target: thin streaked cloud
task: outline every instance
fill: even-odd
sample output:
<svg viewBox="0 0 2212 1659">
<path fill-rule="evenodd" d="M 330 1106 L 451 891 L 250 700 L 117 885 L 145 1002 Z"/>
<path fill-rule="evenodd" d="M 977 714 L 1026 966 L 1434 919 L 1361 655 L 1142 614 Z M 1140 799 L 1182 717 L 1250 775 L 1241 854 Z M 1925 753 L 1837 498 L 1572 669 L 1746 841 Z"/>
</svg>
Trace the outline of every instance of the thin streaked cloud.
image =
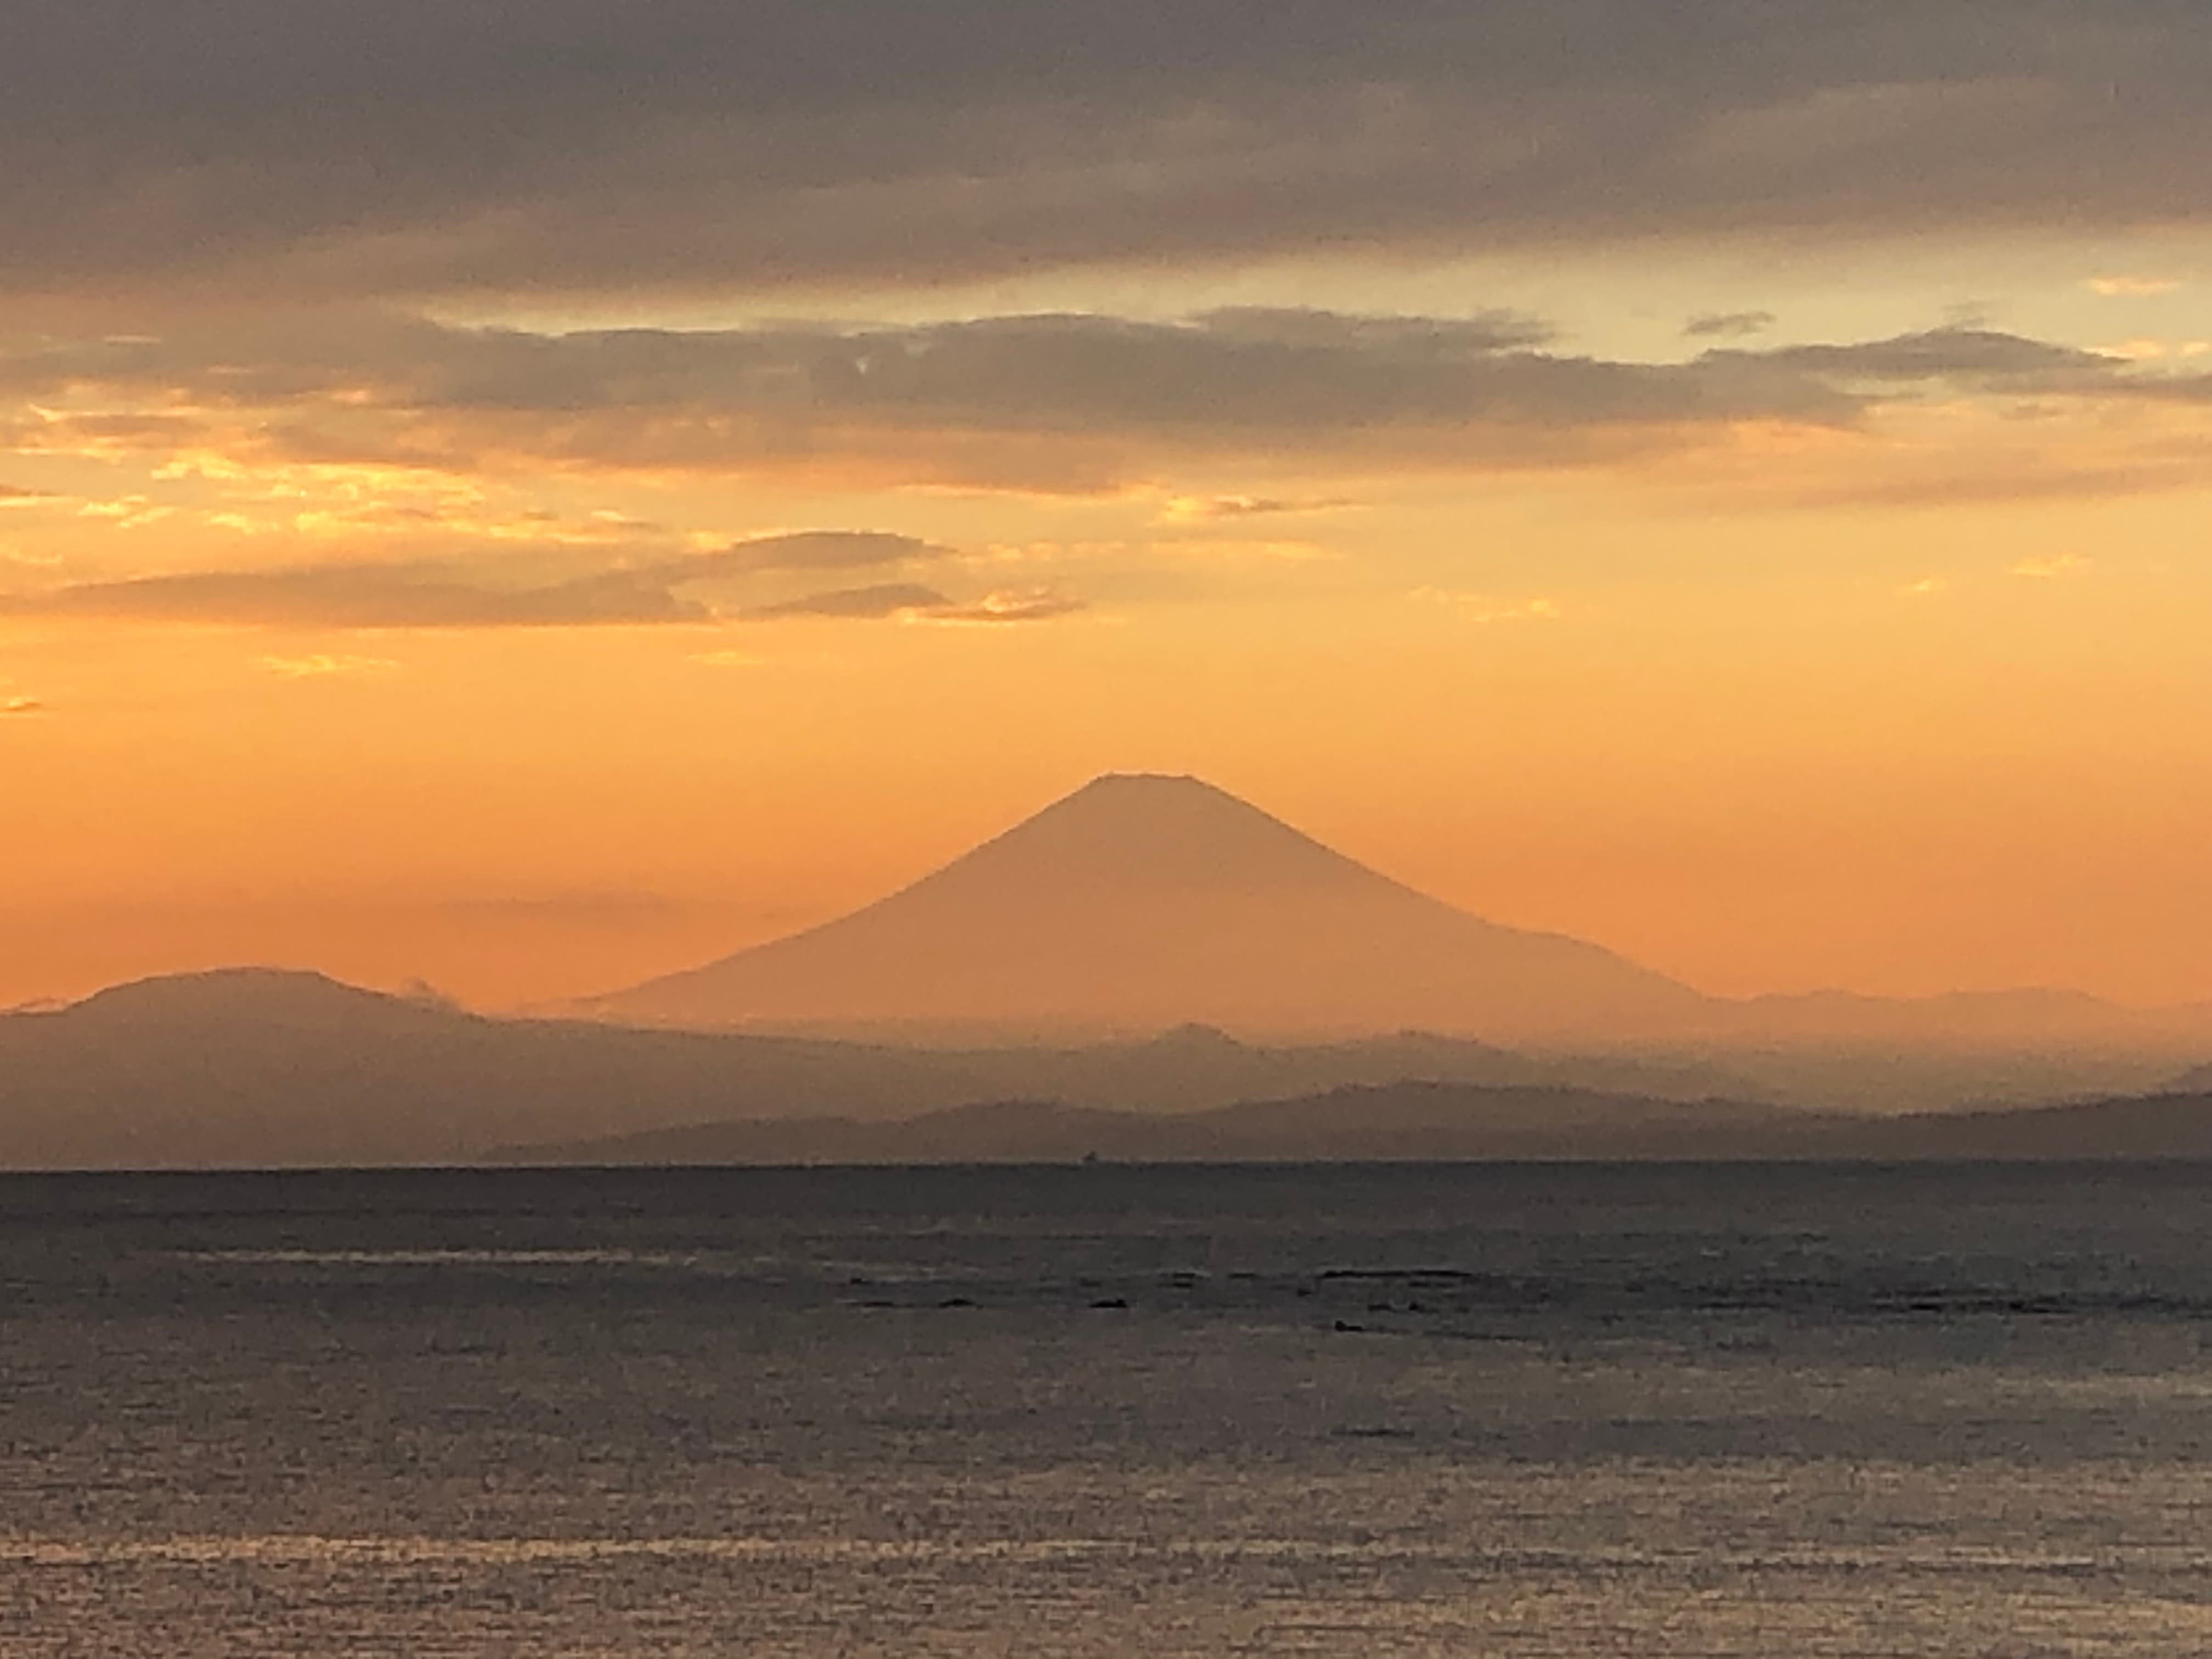
<svg viewBox="0 0 2212 1659">
<path fill-rule="evenodd" d="M 2040 556 L 2021 560 L 2009 567 L 2009 574 L 2015 577 L 2034 580 L 2048 580 L 2082 574 L 2093 568 L 2094 562 L 2082 556 L 2069 553 L 2051 556 Z"/>
<path fill-rule="evenodd" d="M 1483 592 L 1461 592 L 1431 587 L 1418 590 L 1413 596 L 1416 599 L 1448 607 L 1461 619 L 1480 624 L 1506 623 L 1545 623 L 1559 621 L 1565 615 L 1561 606 L 1551 599 L 1540 597 L 1515 599 Z"/>
<path fill-rule="evenodd" d="M 346 653 L 314 653 L 302 656 L 265 655 L 258 659 L 263 670 L 288 680 L 384 674 L 397 671 L 401 665 L 394 659 Z"/>
<path fill-rule="evenodd" d="M 759 600 L 706 597 L 736 579 L 948 558 L 951 550 L 888 533 L 823 532 L 757 538 L 719 551 L 532 583 L 513 565 L 480 569 L 440 562 L 315 563 L 259 569 L 202 570 L 70 584 L 0 599 L 0 616 L 372 631 L 687 625 L 805 617 L 863 620 L 912 617 L 952 621 L 1036 621 L 1079 610 L 1081 602 L 1057 595 L 1008 596 L 994 591 L 969 600 L 917 582 L 883 582 Z M 390 666 L 380 658 L 316 655 L 264 657 L 264 667 L 293 678 Z"/>
<path fill-rule="evenodd" d="M 2180 291 L 2189 284 L 2176 277 L 2136 276 L 2106 276 L 2087 279 L 2084 286 L 2100 296 L 2114 298 L 2137 298 L 2163 296 Z"/>
</svg>

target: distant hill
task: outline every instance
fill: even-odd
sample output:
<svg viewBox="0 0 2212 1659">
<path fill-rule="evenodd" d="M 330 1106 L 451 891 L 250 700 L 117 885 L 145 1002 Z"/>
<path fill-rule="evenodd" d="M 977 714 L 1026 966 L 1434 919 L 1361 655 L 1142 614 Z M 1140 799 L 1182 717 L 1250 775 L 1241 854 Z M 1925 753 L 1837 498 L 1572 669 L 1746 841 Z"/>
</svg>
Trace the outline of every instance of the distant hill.
<svg viewBox="0 0 2212 1659">
<path fill-rule="evenodd" d="M 1734 1081 L 1712 1091 L 1825 1110 L 1883 1115 L 1922 1112 L 2001 1109 L 2165 1092 L 2174 1088 L 2174 1056 L 2170 1050 L 2100 1038 L 2075 1041 L 2027 1033 L 2009 1042 L 1990 1039 L 1979 1043 L 1902 1037 L 1785 1037 L 1755 1033 L 1712 1036 L 1665 1046 L 1662 1051 L 1698 1056 Z"/>
<path fill-rule="evenodd" d="M 1461 912 L 1370 870 L 1228 793 L 1190 777 L 1103 776 L 913 885 L 842 920 L 597 1000 L 594 1011 L 626 1018 L 697 1026 L 902 1023 L 1048 1031 L 1149 1031 L 1197 1021 L 1244 1034 L 1375 1033 L 1411 1029 L 1509 1038 L 1647 1027 L 1691 1019 L 1705 1000 L 1693 991 L 1589 943 L 1496 925 Z"/>
<path fill-rule="evenodd" d="M 2167 1096 L 2051 1108 L 1871 1119 L 1723 1101 L 1670 1102 L 1583 1091 L 1401 1083 L 1164 1117 L 1031 1102 L 996 1102 L 869 1125 L 840 1118 L 802 1122 L 702 1124 L 647 1134 L 512 1149 L 515 1162 L 595 1164 L 842 1164 L 1123 1161 L 1591 1160 L 2114 1161 L 2212 1158 L 2212 1095 Z"/>
<path fill-rule="evenodd" d="M 1908 1159 L 2023 1159 L 2092 1162 L 2111 1160 L 2212 1160 L 2212 1091 L 2104 1100 L 2073 1104 L 1960 1113 L 1921 1114 L 1873 1124 L 1844 1119 L 1808 1127 L 1802 1141 L 1806 1155 Z"/>
<path fill-rule="evenodd" d="M 1258 1102 L 1167 1116 L 1027 1101 L 985 1103 L 875 1125 L 836 1119 L 797 1123 L 706 1124 L 635 1136 L 515 1150 L 516 1161 L 591 1164 L 1074 1162 L 1091 1157 L 1127 1161 L 1266 1161 L 1416 1160 L 1664 1155 L 1685 1136 L 1714 1137 L 1769 1127 L 1792 1115 L 1779 1108 L 1717 1101 L 1683 1103 L 1572 1089 L 1405 1083 L 1378 1087 L 1349 1087 L 1290 1100 Z"/>
<path fill-rule="evenodd" d="M 522 1138 L 599 1133 L 692 1119 L 827 1109 L 882 1115 L 971 1097 L 957 1085 L 941 1090 L 890 1054 L 802 1040 L 633 1030 L 574 1022 L 493 1020 L 441 1006 L 360 991 L 311 974 L 243 969 L 154 980 L 118 988 L 59 1011 L 0 1016 L 0 1164 L 19 1168 L 469 1162 L 491 1146 Z"/>
<path fill-rule="evenodd" d="M 633 1029 L 580 1021 L 491 1019 L 441 1004 L 366 992 L 308 973 L 240 969 L 138 981 L 61 1009 L 0 1015 L 0 1168 L 469 1162 L 511 1142 L 622 1133 L 708 1120 L 838 1115 L 867 1121 L 1013 1095 L 1145 1110 L 1179 1110 L 1362 1082 L 1436 1078 L 1504 1084 L 1577 1084 L 1692 1096 L 1729 1085 L 1724 1072 L 1607 1057 L 1532 1059 L 1486 1045 L 1412 1036 L 1288 1049 L 1250 1047 L 1212 1030 L 1188 1027 L 1143 1041 L 1063 1049 L 915 1050 L 801 1038 Z"/>
<path fill-rule="evenodd" d="M 1790 1069 L 1772 1054 L 1740 1052 L 1742 1068 L 1615 1054 L 1534 1054 L 1416 1033 L 1330 1043 L 1265 1047 L 1189 1025 L 1139 1040 L 1064 1048 L 916 1049 L 785 1036 L 627 1028 L 584 1021 L 492 1019 L 431 1000 L 380 995 L 310 974 L 245 969 L 139 981 L 61 1009 L 0 1015 L 0 1168 L 481 1163 L 506 1148 L 594 1145 L 607 1157 L 650 1156 L 784 1159 L 1030 1156 L 1291 1157 L 1982 1155 L 2035 1146 L 2187 1150 L 2195 1095 L 2104 1105 L 1908 1119 L 1878 1143 L 1863 1118 L 1814 1116 L 1742 1102 L 1822 1100 L 1802 1079 L 1778 1094 L 1765 1085 Z M 1852 1088 L 1888 1089 L 1887 1101 L 1946 1078 L 2002 1078 L 2003 1072 L 1916 1072 L 1875 1054 Z"/>
<path fill-rule="evenodd" d="M 1264 1044 L 1243 1042 L 1210 1026 L 1184 1025 L 1148 1038 L 1055 1048 L 1038 1047 L 956 1051 L 948 1055 L 977 1086 L 999 1079 L 1006 1086 L 980 1091 L 976 1098 L 1029 1097 L 1077 1104 L 1180 1112 L 1353 1085 L 1413 1081 L 1459 1082 L 1495 1086 L 1561 1087 L 1688 1100 L 1731 1094 L 1748 1098 L 1759 1091 L 1723 1064 L 1692 1059 L 1648 1058 L 1624 1054 L 1525 1053 L 1473 1040 L 1412 1031 L 1329 1042 Z"/>
</svg>

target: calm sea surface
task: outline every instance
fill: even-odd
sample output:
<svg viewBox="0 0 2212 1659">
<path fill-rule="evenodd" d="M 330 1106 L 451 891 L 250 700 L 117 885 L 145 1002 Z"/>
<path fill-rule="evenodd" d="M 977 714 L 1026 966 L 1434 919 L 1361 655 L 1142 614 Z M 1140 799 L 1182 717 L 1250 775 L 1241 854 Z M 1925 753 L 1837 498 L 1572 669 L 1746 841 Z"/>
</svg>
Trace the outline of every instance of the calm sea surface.
<svg viewBox="0 0 2212 1659">
<path fill-rule="evenodd" d="M 2212 1652 L 2212 1169 L 1132 1169 L 428 1174 L 0 1178 L 0 1656 L 1218 1655 L 2199 1656 Z"/>
</svg>

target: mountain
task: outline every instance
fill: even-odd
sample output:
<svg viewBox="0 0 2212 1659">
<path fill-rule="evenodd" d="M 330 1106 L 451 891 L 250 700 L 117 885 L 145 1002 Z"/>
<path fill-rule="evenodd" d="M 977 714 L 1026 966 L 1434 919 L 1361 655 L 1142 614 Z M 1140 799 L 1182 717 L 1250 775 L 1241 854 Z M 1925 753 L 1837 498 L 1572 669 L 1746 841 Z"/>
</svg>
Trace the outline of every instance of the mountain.
<svg viewBox="0 0 2212 1659">
<path fill-rule="evenodd" d="M 1792 1036 L 1744 1032 L 1668 1047 L 1730 1079 L 1717 1091 L 1818 1109 L 1881 1115 L 2019 1107 L 2160 1092 L 2174 1088 L 2174 1055 L 2170 1048 L 2102 1038 L 2067 1041 L 2040 1031 L 1999 1037 L 1825 1036 L 1815 1028 Z M 1620 1086 L 1655 1092 L 1632 1082 Z"/>
<path fill-rule="evenodd" d="M 1045 1102 L 989 1102 L 869 1125 L 842 1117 L 759 1124 L 700 1124 L 646 1133 L 513 1149 L 517 1164 L 1068 1164 L 1085 1158 L 1121 1161 L 1456 1161 L 1668 1159 L 1680 1161 L 2127 1161 L 2130 1159 L 2212 1159 L 2212 1095 L 2167 1095 L 1985 1113 L 1925 1113 L 1878 1120 L 1837 1113 L 1798 1113 L 1745 1102 L 1671 1102 L 1570 1088 L 1477 1088 L 1462 1084 L 1389 1084 L 1163 1117 Z"/>
<path fill-rule="evenodd" d="M 1073 1162 L 1095 1158 L 1121 1161 L 1597 1160 L 1771 1161 L 2107 1161 L 2212 1159 L 2212 1095 L 2169 1095 L 2041 1108 L 1872 1119 L 1844 1114 L 1810 1114 L 1726 1100 L 1674 1102 L 1588 1091 L 1401 1083 L 1165 1116 L 1024 1101 L 988 1103 L 868 1125 L 841 1117 L 799 1122 L 708 1123 L 644 1134 L 514 1149 L 514 1162 L 583 1164 L 653 1164 Z"/>
<path fill-rule="evenodd" d="M 610 1133 L 684 1121 L 828 1109 L 884 1114 L 973 1098 L 964 1085 L 917 1073 L 893 1054 L 799 1040 L 632 1030 L 581 1023 L 494 1020 L 441 1005 L 355 989 L 311 973 L 238 969 L 140 981 L 57 1011 L 0 1015 L 0 1167 L 257 1166 L 465 1162 L 514 1139 Z"/>
<path fill-rule="evenodd" d="M 1512 1039 L 1651 1027 L 1692 1018 L 1705 1002 L 1696 992 L 1587 942 L 1485 922 L 1376 873 L 1221 790 L 1189 777 L 1115 774 L 1100 778 L 916 884 L 843 919 L 596 1000 L 592 1011 L 623 1019 L 699 1027 L 931 1027 L 1041 1033 L 1156 1030 L 1196 1021 L 1243 1034 L 1387 1032 L 1411 1029 Z"/>
<path fill-rule="evenodd" d="M 2212 1161 L 2212 1091 L 2101 1100 L 2058 1105 L 1969 1112 L 1917 1114 L 1875 1124 L 1839 1119 L 1814 1128 L 1802 1142 L 1803 1156 L 1898 1159 L 2102 1161 L 2154 1160 Z"/>
<path fill-rule="evenodd" d="M 974 1087 L 975 1100 L 1020 1097 L 1156 1112 L 1182 1112 L 1343 1087 L 1415 1081 L 1466 1083 L 1487 1086 L 1552 1087 L 1632 1093 L 1670 1100 L 1693 1100 L 1726 1093 L 1750 1098 L 1759 1092 L 1741 1077 L 1717 1064 L 1604 1054 L 1527 1054 L 1474 1040 L 1413 1031 L 1329 1042 L 1265 1044 L 1245 1042 L 1214 1028 L 1191 1024 L 1149 1037 L 1057 1048 L 1027 1045 L 994 1049 L 914 1050 L 915 1064 L 955 1066 Z"/>
<path fill-rule="evenodd" d="M 1032 1101 L 990 1102 L 871 1125 L 839 1118 L 799 1122 L 704 1124 L 654 1133 L 514 1150 L 517 1163 L 685 1164 L 824 1163 L 1073 1162 L 1093 1158 L 1126 1161 L 1312 1161 L 1620 1158 L 1669 1155 L 1776 1126 L 1793 1116 L 1783 1109 L 1726 1101 L 1679 1102 L 1563 1088 L 1492 1088 L 1433 1083 L 1405 1083 L 1374 1087 L 1355 1086 L 1288 1100 L 1245 1103 L 1196 1113 L 1157 1115 Z"/>
<path fill-rule="evenodd" d="M 1669 1066 L 1621 1055 L 1537 1055 L 1425 1035 L 1267 1048 L 1192 1026 L 1146 1039 L 1062 1048 L 907 1049 L 799 1037 L 663 1030 L 573 1021 L 492 1019 L 430 1000 L 380 995 L 309 974 L 244 969 L 138 981 L 58 1010 L 0 1015 L 0 1167 L 91 1168 L 483 1163 L 526 1147 L 617 1161 L 800 1161 L 1026 1158 L 1717 1157 L 2212 1156 L 2212 1108 L 2204 1088 L 2085 1105 L 1873 1119 L 1747 1103 L 1763 1091 L 1711 1066 Z"/>
<path fill-rule="evenodd" d="M 1187 1027 L 1145 1040 L 1070 1048 L 913 1049 L 794 1037 L 627 1028 L 590 1022 L 489 1018 L 435 1002 L 382 995 L 303 972 L 238 969 L 140 981 L 59 1009 L 0 1015 L 0 1168 L 466 1163 L 514 1142 L 623 1134 L 711 1120 L 840 1116 L 866 1121 L 1018 1096 L 1141 1111 L 1191 1110 L 1259 1097 L 1417 1078 L 1521 1085 L 1587 1085 L 1688 1097 L 1733 1085 L 1726 1073 L 1603 1056 L 1532 1058 L 1481 1044 L 1408 1035 L 1364 1042 L 1273 1048 L 1249 1046 L 1213 1030 Z"/>
</svg>

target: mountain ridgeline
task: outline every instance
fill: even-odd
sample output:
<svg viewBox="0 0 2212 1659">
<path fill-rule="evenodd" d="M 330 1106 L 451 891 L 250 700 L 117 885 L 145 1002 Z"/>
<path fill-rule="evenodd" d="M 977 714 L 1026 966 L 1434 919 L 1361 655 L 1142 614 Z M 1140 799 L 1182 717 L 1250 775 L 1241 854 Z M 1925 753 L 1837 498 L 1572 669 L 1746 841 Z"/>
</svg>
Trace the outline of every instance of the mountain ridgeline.
<svg viewBox="0 0 2212 1659">
<path fill-rule="evenodd" d="M 1378 874 L 1219 789 L 1187 777 L 1118 774 L 1100 778 L 911 886 L 842 920 L 597 1000 L 593 1012 L 672 1025 L 962 1030 L 1013 1036 L 1153 1030 L 1197 1021 L 1245 1034 L 1360 1034 L 1417 1029 L 1510 1040 L 1692 1023 L 1705 1000 L 1691 989 L 1588 942 L 1485 922 Z"/>
<path fill-rule="evenodd" d="M 1190 779 L 1127 775 L 1099 779 L 932 875 L 842 920 L 585 1005 L 575 1018 L 493 1018 L 433 1000 L 379 995 L 311 974 L 248 968 L 120 986 L 66 1008 L 0 1015 L 0 1168 L 476 1163 L 501 1158 L 799 1161 L 1059 1157 L 1202 1158 L 2212 1155 L 2201 1131 L 2212 1023 L 2203 1009 L 2134 1012 L 2065 992 L 1975 993 L 1901 1002 L 1836 993 L 1732 1001 L 1708 997 L 1588 942 L 1483 921 L 1376 873 L 1209 785 Z M 2104 1098 L 2035 1113 L 1971 1109 Z M 1878 1129 L 1852 1112 L 1900 1119 Z"/>
<path fill-rule="evenodd" d="M 1734 1000 L 1711 997 L 1588 941 L 1491 923 L 1425 896 L 1361 865 L 1215 787 L 1190 777 L 1109 774 L 900 891 L 823 926 L 580 1004 L 574 1012 L 628 1023 L 944 1042 L 1080 1042 L 1200 1023 L 1259 1041 L 1358 1036 L 1413 1030 L 1516 1044 L 1836 1048 L 2154 1056 L 2130 1085 L 2212 1048 L 2212 1006 L 2132 1010 L 2075 992 L 2033 988 L 1897 1000 L 1834 992 Z M 2063 1063 L 2045 1078 L 2047 1094 L 2098 1082 L 2099 1068 Z"/>
<path fill-rule="evenodd" d="M 1667 1102 L 1589 1091 L 1406 1082 L 1165 1115 L 1021 1101 L 986 1103 L 866 1126 L 842 1118 L 714 1124 L 552 1146 L 503 1149 L 502 1162 L 663 1165 L 1073 1162 L 1648 1161 L 1680 1162 L 2098 1162 L 2212 1160 L 2212 1094 L 2172 1094 L 2050 1107 L 1887 1116 L 1795 1111 L 1740 1101 Z"/>
<path fill-rule="evenodd" d="M 138 981 L 60 1010 L 0 1015 L 0 1167 L 136 1167 L 473 1163 L 506 1146 L 647 1133 L 702 1122 L 836 1116 L 863 1123 L 1005 1098 L 1051 1099 L 1079 1108 L 1173 1113 L 1340 1086 L 1424 1076 L 1492 1086 L 1600 1090 L 1684 1101 L 1746 1086 L 1717 1068 L 1604 1055 L 1529 1057 L 1484 1044 L 1409 1035 L 1339 1044 L 1259 1048 L 1199 1027 L 1138 1040 L 1062 1048 L 915 1049 L 799 1037 L 628 1028 L 585 1021 L 495 1019 L 438 1003 L 383 995 L 305 973 L 238 969 Z"/>
<path fill-rule="evenodd" d="M 341 985 L 316 975 L 246 969 L 137 982 L 57 1011 L 0 1015 L 0 1169 L 86 1169 L 537 1163 L 855 1163 L 1127 1159 L 1942 1158 L 2212 1157 L 2212 1091 L 2179 1079 L 2146 1097 L 2007 1111 L 1929 1112 L 1880 1119 L 1832 1109 L 1816 1097 L 1778 1104 L 1763 1055 L 1733 1055 L 1751 1068 L 1619 1054 L 1523 1054 L 1476 1042 L 1411 1034 L 1326 1043 L 1256 1045 L 1192 1026 L 1138 1040 L 1061 1048 L 909 1048 L 789 1036 L 626 1028 L 586 1021 L 504 1020 Z"/>
</svg>

